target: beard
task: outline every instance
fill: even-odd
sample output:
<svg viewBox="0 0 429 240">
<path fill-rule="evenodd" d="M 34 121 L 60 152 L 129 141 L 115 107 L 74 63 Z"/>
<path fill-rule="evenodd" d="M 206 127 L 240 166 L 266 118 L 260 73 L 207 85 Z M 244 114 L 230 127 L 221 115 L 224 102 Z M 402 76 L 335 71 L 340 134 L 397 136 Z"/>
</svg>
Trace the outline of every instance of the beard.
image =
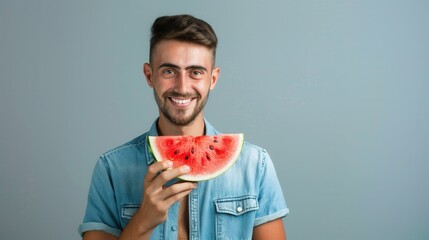
<svg viewBox="0 0 429 240">
<path fill-rule="evenodd" d="M 186 126 L 193 122 L 196 118 L 202 111 L 209 98 L 210 89 L 207 93 L 206 97 L 202 98 L 200 94 L 196 93 L 195 94 L 189 93 L 181 94 L 174 91 L 167 91 L 162 95 L 163 101 L 161 99 L 157 94 L 154 89 L 154 96 L 157 104 L 161 113 L 172 123 L 177 126 Z M 188 109 L 170 109 L 167 103 L 168 103 L 170 97 L 187 99 L 189 98 L 194 99 L 191 101 L 196 101 L 196 105 L 193 109 L 191 114 L 187 116 Z"/>
</svg>

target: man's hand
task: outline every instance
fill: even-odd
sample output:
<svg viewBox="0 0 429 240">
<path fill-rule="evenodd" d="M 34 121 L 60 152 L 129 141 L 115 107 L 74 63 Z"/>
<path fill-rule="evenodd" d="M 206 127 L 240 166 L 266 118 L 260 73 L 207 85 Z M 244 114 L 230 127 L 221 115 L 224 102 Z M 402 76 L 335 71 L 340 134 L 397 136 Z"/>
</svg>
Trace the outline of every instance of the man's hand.
<svg viewBox="0 0 429 240">
<path fill-rule="evenodd" d="M 168 214 L 168 209 L 176 202 L 188 195 L 197 185 L 196 183 L 188 182 L 178 182 L 168 187 L 164 187 L 167 182 L 189 172 L 189 167 L 187 166 L 171 169 L 173 163 L 169 161 L 160 161 L 149 166 L 148 171 L 144 179 L 144 189 L 143 198 L 141 206 L 124 229 L 119 239 L 122 240 L 131 239 L 135 240 L 140 239 L 149 239 L 154 228 L 165 220 Z M 99 231 L 92 231 L 85 233 L 84 240 L 111 239 L 118 239 L 112 235 Z"/>
<path fill-rule="evenodd" d="M 196 183 L 188 182 L 179 182 L 165 188 L 165 184 L 169 181 L 189 172 L 189 166 L 183 166 L 171 169 L 173 163 L 169 161 L 160 161 L 149 166 L 148 171 L 144 179 L 144 189 L 143 198 L 141 206 L 124 230 L 120 238 L 121 239 L 144 239 L 149 238 L 154 228 L 165 220 L 168 214 L 168 210 L 173 204 L 186 196 L 197 186 Z"/>
<path fill-rule="evenodd" d="M 150 219 L 152 224 L 147 224 L 149 229 L 155 228 L 159 224 L 163 222 L 166 218 L 168 213 L 168 209 L 175 203 L 187 195 L 196 187 L 196 183 L 188 182 L 180 182 L 167 187 L 163 187 L 167 182 L 181 175 L 188 173 L 190 169 L 188 166 L 183 166 L 179 168 L 171 169 L 172 163 L 169 161 L 161 161 L 163 162 L 158 162 L 150 166 L 144 181 L 144 186 L 143 201 L 138 213 L 145 216 L 145 219 Z"/>
</svg>

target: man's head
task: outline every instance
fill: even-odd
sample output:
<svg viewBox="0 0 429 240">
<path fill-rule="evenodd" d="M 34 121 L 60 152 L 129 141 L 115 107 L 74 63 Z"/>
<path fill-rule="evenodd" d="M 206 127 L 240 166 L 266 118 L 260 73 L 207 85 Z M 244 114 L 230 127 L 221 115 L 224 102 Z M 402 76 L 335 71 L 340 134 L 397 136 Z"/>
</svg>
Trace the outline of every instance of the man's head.
<svg viewBox="0 0 429 240">
<path fill-rule="evenodd" d="M 144 73 L 150 87 L 154 89 L 155 100 L 159 108 L 160 114 L 159 122 L 165 122 L 178 127 L 190 126 L 191 124 L 203 121 L 203 109 L 208 99 L 209 93 L 215 87 L 219 74 L 220 69 L 214 66 L 214 61 L 217 42 L 216 36 L 212 28 L 205 22 L 188 15 L 182 15 L 178 16 L 173 16 L 161 17 L 155 20 L 152 29 L 152 34 L 150 50 L 150 63 L 144 64 Z"/>
<path fill-rule="evenodd" d="M 150 62 L 152 62 L 154 48 L 155 48 L 157 44 L 164 40 L 175 40 L 193 43 L 204 46 L 212 51 L 213 57 L 213 66 L 215 61 L 217 42 L 217 37 L 214 31 L 210 25 L 206 22 L 202 20 L 189 15 L 175 15 L 173 16 L 165 16 L 157 18 L 153 24 L 151 30 L 152 33 L 150 43 Z"/>
</svg>

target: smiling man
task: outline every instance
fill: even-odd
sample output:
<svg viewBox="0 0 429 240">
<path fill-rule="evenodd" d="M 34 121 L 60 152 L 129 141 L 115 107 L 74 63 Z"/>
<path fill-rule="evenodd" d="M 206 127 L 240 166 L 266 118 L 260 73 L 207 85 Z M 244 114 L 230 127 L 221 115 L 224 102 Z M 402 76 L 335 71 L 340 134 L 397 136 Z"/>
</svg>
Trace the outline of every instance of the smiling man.
<svg viewBox="0 0 429 240">
<path fill-rule="evenodd" d="M 272 162 L 266 150 L 246 142 L 236 163 L 226 172 L 220 176 L 210 180 L 199 182 L 190 182 L 180 181 L 173 184 L 168 184 L 189 171 L 188 165 L 173 169 L 170 161 L 155 162 L 148 145 L 147 137 L 161 135 L 215 135 L 220 133 L 204 118 L 203 111 L 211 90 L 215 88 L 220 71 L 215 65 L 217 38 L 211 26 L 202 20 L 186 15 L 159 17 L 152 26 L 152 34 L 150 46 L 150 61 L 142 67 L 149 87 L 153 88 L 155 99 L 159 109 L 159 115 L 148 132 L 121 146 L 109 151 L 101 156 L 94 170 L 88 198 L 87 210 L 79 231 L 85 240 L 136 239 L 286 239 L 282 219 L 289 212 Z"/>
<path fill-rule="evenodd" d="M 194 129 L 198 128 L 188 128 L 195 123 L 199 123 L 201 125 L 199 129 L 203 129 L 203 109 L 208 99 L 209 93 L 215 86 L 219 75 L 219 68 L 215 68 L 213 64 L 213 56 L 212 51 L 205 46 L 190 42 L 186 42 L 174 40 L 163 40 L 156 45 L 153 50 L 150 64 L 144 64 L 144 72 L 149 84 L 154 90 L 155 99 L 160 110 L 159 125 L 173 125 L 175 130 Z M 194 121 L 199 118 L 201 121 Z M 179 131 L 174 134 L 181 134 Z M 195 133 L 202 136 L 202 133 Z"/>
</svg>

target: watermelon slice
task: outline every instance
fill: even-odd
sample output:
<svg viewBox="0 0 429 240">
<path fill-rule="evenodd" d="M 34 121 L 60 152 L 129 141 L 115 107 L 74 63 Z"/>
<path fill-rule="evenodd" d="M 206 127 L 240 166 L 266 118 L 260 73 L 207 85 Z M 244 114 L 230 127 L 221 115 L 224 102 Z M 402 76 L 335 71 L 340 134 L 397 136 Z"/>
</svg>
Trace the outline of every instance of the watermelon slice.
<svg viewBox="0 0 429 240">
<path fill-rule="evenodd" d="M 189 173 L 180 177 L 180 179 L 188 181 L 201 181 L 211 179 L 220 175 L 230 168 L 234 164 L 241 152 L 244 140 L 243 134 L 221 134 L 223 135 L 205 136 L 199 136 L 195 137 L 191 136 L 150 136 L 148 137 L 151 150 L 154 156 L 157 161 L 169 160 L 173 162 L 173 168 L 185 165 L 187 165 L 191 168 Z"/>
</svg>

